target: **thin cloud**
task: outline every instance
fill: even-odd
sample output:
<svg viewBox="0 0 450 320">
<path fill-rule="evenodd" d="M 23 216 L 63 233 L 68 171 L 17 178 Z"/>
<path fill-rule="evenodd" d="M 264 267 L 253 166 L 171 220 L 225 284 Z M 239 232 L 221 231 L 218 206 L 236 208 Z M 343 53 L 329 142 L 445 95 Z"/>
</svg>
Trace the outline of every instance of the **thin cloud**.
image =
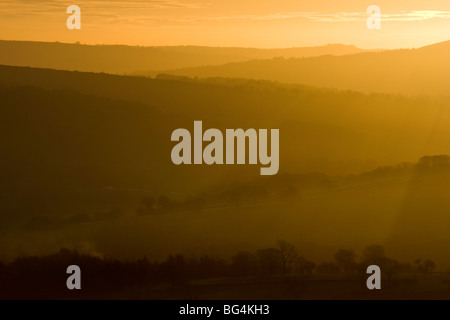
<svg viewBox="0 0 450 320">
<path fill-rule="evenodd" d="M 340 12 L 332 14 L 324 14 L 316 12 L 286 12 L 282 13 L 277 13 L 266 15 L 251 15 L 253 14 L 202 17 L 194 16 L 165 16 L 161 15 L 155 16 L 133 16 L 133 23 L 142 23 L 157 22 L 164 25 L 165 24 L 171 25 L 176 24 L 190 24 L 188 23 L 198 24 L 212 22 L 224 23 L 229 22 L 258 21 L 268 21 L 292 19 L 301 19 L 309 21 L 333 23 L 346 22 L 357 22 L 366 21 L 368 17 L 367 12 Z M 450 11 L 411 11 L 398 13 L 381 14 L 381 18 L 385 21 L 395 21 L 399 22 L 418 21 L 422 21 L 434 19 L 450 19 Z"/>
<path fill-rule="evenodd" d="M 132 0 L 128 1 L 122 0 L 94 0 L 92 1 L 80 0 L 75 3 L 76 4 L 83 7 L 94 8 L 98 10 L 117 9 L 158 9 L 189 8 L 193 9 L 198 8 L 203 8 L 209 6 L 208 3 L 192 1 L 170 0 Z M 53 12 L 69 5 L 68 1 L 62 0 L 3 0 L 0 4 L 1 11 L 20 11 L 23 13 L 39 11 L 37 12 Z"/>
<path fill-rule="evenodd" d="M 79 0 L 75 2 L 82 8 L 84 16 L 91 17 L 90 22 L 99 26 L 103 24 L 136 27 L 155 25 L 162 27 L 193 26 L 201 26 L 213 23 L 258 22 L 294 19 L 300 19 L 305 21 L 329 23 L 356 22 L 365 21 L 369 15 L 365 12 L 348 12 L 326 13 L 301 11 L 297 12 L 282 12 L 263 15 L 251 14 L 244 14 L 217 16 L 208 15 L 206 10 L 197 10 L 213 7 L 213 2 L 206 0 L 96 0 L 89 1 Z M 2 21 L 12 21 L 16 19 L 22 19 L 39 17 L 43 23 L 52 21 L 51 16 L 55 14 L 65 15 L 65 9 L 68 5 L 67 0 L 2 0 L 0 4 L 0 26 Z M 421 11 L 407 11 L 395 13 L 381 13 L 382 21 L 406 22 L 425 21 L 435 19 L 450 19 L 450 11 L 442 11 L 425 10 Z M 179 9 L 188 9 L 184 11 Z"/>
<path fill-rule="evenodd" d="M 248 15 L 226 16 L 203 18 L 200 20 L 217 21 L 250 20 L 255 21 L 265 21 L 291 19 L 303 19 L 321 22 L 342 22 L 365 21 L 369 15 L 365 12 L 342 12 L 326 14 L 315 12 L 284 12 L 282 13 L 278 13 L 266 15 Z M 436 11 L 426 10 L 424 11 L 414 11 L 397 13 L 381 14 L 381 19 L 389 21 L 420 21 L 434 19 L 450 19 L 450 11 Z"/>
</svg>

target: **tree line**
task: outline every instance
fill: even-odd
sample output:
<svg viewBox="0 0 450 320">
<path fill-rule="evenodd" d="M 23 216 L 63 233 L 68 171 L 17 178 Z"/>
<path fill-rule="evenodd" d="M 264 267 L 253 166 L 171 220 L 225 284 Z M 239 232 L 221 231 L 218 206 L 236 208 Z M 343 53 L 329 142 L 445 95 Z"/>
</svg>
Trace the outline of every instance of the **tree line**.
<svg viewBox="0 0 450 320">
<path fill-rule="evenodd" d="M 417 259 L 412 263 L 401 263 L 386 256 L 384 247 L 380 245 L 368 245 L 359 256 L 352 249 L 340 249 L 334 255 L 332 261 L 315 264 L 299 254 L 293 243 L 279 239 L 274 247 L 261 249 L 255 252 L 241 251 L 228 260 L 208 255 L 197 257 L 187 257 L 180 254 L 170 255 L 163 261 L 150 261 L 146 258 L 130 261 L 124 261 L 93 256 L 62 248 L 58 253 L 52 255 L 20 257 L 9 263 L 0 263 L 0 299 L 42 298 L 101 298 L 104 294 L 121 293 L 134 288 L 161 285 L 167 285 L 175 291 L 183 293 L 189 299 L 189 286 L 191 281 L 202 279 L 233 277 L 274 277 L 280 279 L 295 275 L 330 274 L 363 274 L 368 265 L 377 264 L 381 269 L 384 277 L 389 280 L 399 273 L 430 273 L 436 268 L 435 263 L 429 259 Z M 66 289 L 66 268 L 74 263 L 82 269 L 82 287 L 86 290 L 72 291 Z"/>
</svg>

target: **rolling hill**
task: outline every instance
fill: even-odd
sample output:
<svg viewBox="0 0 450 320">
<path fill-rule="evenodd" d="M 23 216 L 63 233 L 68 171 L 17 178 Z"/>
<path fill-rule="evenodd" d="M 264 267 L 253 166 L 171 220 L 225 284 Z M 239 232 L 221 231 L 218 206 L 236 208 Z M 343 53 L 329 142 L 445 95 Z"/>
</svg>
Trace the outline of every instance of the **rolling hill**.
<svg viewBox="0 0 450 320">
<path fill-rule="evenodd" d="M 350 45 L 342 45 L 336 44 L 317 47 L 304 47 L 280 49 L 231 48 L 187 46 L 161 47 L 137 47 L 121 45 L 89 45 L 40 42 L 14 41 L 0 41 L 0 64 L 18 66 L 25 66 L 66 70 L 94 72 L 101 72 L 119 74 L 142 74 L 148 75 L 158 71 L 168 69 L 220 64 L 255 59 L 264 59 L 276 57 L 307 57 L 325 55 L 342 55 L 366 51 Z"/>
<path fill-rule="evenodd" d="M 304 58 L 280 58 L 230 63 L 219 66 L 206 66 L 163 71 L 162 73 L 202 78 L 213 77 L 231 77 L 270 80 L 346 90 L 353 90 L 365 92 L 376 92 L 410 94 L 449 95 L 448 84 L 450 80 L 450 41 L 440 43 L 416 49 L 409 49 L 375 52 L 370 52 L 339 56 L 327 56 Z"/>
<path fill-rule="evenodd" d="M 170 145 L 170 133 L 177 128 L 192 128 L 193 120 L 203 120 L 205 127 L 228 128 L 280 128 L 283 157 L 281 170 L 294 171 L 302 170 L 321 171 L 328 173 L 348 173 L 352 167 L 359 171 L 357 162 L 370 160 L 379 164 L 388 164 L 406 160 L 414 161 L 425 154 L 441 154 L 447 152 L 450 134 L 447 128 L 450 112 L 448 99 L 420 98 L 409 98 L 393 95 L 370 95 L 354 92 L 343 92 L 304 87 L 295 87 L 266 82 L 250 81 L 245 82 L 228 80 L 228 84 L 222 85 L 214 81 L 189 81 L 157 79 L 89 73 L 74 72 L 3 66 L 0 70 L 0 84 L 11 86 L 33 86 L 48 90 L 72 90 L 86 96 L 80 105 L 87 104 L 92 95 L 114 100 L 121 100 L 126 107 L 128 102 L 150 106 L 159 111 L 168 122 L 161 143 Z M 17 104 L 10 97 L 9 104 L 4 103 L 3 108 L 31 108 L 31 105 Z M 65 97 L 59 95 L 62 107 L 66 100 L 70 101 L 71 93 L 67 93 Z M 341 169 L 332 169 L 339 161 L 343 162 Z M 131 115 L 134 110 L 131 106 L 127 112 Z M 334 164 L 325 165 L 330 159 Z"/>
<path fill-rule="evenodd" d="M 0 258 L 12 259 L 20 253 L 39 254 L 57 251 L 62 247 L 108 256 L 161 258 L 170 253 L 230 255 L 239 250 L 251 250 L 272 245 L 275 238 L 293 239 L 306 257 L 320 261 L 342 247 L 359 247 L 372 243 L 386 243 L 400 260 L 427 256 L 447 266 L 449 189 L 450 179 L 448 157 L 422 158 L 423 155 L 449 154 L 450 101 L 446 98 L 411 98 L 395 95 L 346 92 L 260 81 L 223 79 L 186 81 L 5 66 L 0 66 L 0 218 Z M 171 132 L 179 127 L 192 130 L 193 120 L 202 120 L 207 128 L 280 128 L 280 173 L 270 178 L 259 176 L 259 165 L 235 166 L 175 166 L 170 162 Z M 143 214 L 139 208 L 147 197 L 158 199 L 159 211 Z M 405 165 L 358 174 L 383 164 L 394 164 L 406 160 L 414 163 L 421 158 L 421 166 Z"/>
</svg>

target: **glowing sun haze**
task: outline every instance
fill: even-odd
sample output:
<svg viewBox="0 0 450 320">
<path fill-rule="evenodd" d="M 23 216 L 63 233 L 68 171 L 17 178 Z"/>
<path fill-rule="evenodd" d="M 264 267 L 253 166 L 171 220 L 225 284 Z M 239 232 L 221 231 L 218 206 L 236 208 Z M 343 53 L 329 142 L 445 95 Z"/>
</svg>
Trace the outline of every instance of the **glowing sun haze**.
<svg viewBox="0 0 450 320">
<path fill-rule="evenodd" d="M 300 0 L 138 0 L 131 1 L 117 0 L 71 1 L 51 0 L 3 0 L 0 4 L 0 39 L 9 40 L 21 40 L 75 42 L 94 44 L 123 44 L 148 46 L 169 45 L 238 46 L 251 47 L 278 47 L 311 46 L 333 43 L 353 44 L 363 48 L 384 48 L 417 47 L 437 42 L 449 40 L 450 26 L 450 0 L 345 0 L 341 1 L 321 0 L 308 1 Z M 72 4 L 80 6 L 82 14 L 82 30 L 67 30 L 66 25 L 67 14 L 65 9 Z M 382 18 L 382 30 L 370 30 L 366 27 L 367 7 L 375 3 L 381 8 Z"/>
</svg>

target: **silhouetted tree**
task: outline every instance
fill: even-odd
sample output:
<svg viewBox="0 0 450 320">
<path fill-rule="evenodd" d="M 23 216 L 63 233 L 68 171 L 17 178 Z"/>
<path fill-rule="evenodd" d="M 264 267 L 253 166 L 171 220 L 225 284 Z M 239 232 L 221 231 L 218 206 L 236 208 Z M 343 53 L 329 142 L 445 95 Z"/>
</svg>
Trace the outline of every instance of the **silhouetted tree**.
<svg viewBox="0 0 450 320">
<path fill-rule="evenodd" d="M 431 156 L 425 156 L 420 159 L 417 164 L 417 168 L 422 169 L 446 169 L 450 168 L 450 156 L 446 155 L 435 155 Z"/>
<path fill-rule="evenodd" d="M 262 249 L 257 251 L 257 255 L 258 255 L 262 274 L 266 274 L 273 275 L 280 271 L 282 267 L 281 257 L 281 253 L 279 249 L 273 248 L 270 248 L 266 249 Z"/>
<path fill-rule="evenodd" d="M 199 264 L 199 271 L 201 275 L 202 278 L 222 276 L 226 274 L 226 270 L 224 261 L 221 259 L 207 255 L 204 255 L 200 257 Z"/>
<path fill-rule="evenodd" d="M 362 269 L 361 271 L 365 272 L 365 269 L 370 265 L 376 265 L 380 267 L 382 273 L 388 281 L 391 281 L 394 275 L 400 272 L 401 268 L 402 268 L 401 264 L 397 261 L 387 257 L 385 253 L 384 247 L 380 245 L 368 245 L 363 252 Z"/>
<path fill-rule="evenodd" d="M 314 270 L 316 267 L 316 265 L 312 262 L 308 261 L 308 260 L 301 256 L 297 258 L 294 264 L 295 266 L 297 271 L 302 274 L 311 274 Z"/>
<path fill-rule="evenodd" d="M 386 258 L 384 247 L 380 245 L 370 245 L 365 248 L 365 249 L 362 254 L 362 260 L 364 264 L 372 265 L 372 264 L 376 265 L 380 264 L 382 260 Z"/>
<path fill-rule="evenodd" d="M 277 240 L 278 250 L 279 248 L 280 253 L 282 270 L 282 274 L 285 274 L 287 270 L 287 266 L 290 264 L 295 262 L 298 257 L 298 255 L 294 245 L 284 240 Z"/>
<path fill-rule="evenodd" d="M 336 264 L 338 265 L 341 270 L 342 271 L 346 273 L 352 272 L 356 270 L 356 255 L 353 250 L 340 249 L 334 256 Z"/>
<path fill-rule="evenodd" d="M 232 257 L 232 262 L 231 266 L 233 275 L 243 276 L 252 275 L 256 274 L 257 267 L 258 265 L 258 261 L 257 257 L 250 253 L 245 251 L 239 251 L 236 255 Z"/>
<path fill-rule="evenodd" d="M 399 272 L 401 268 L 400 264 L 398 261 L 388 258 L 384 258 L 380 264 L 381 272 L 385 275 L 387 280 L 390 281 L 392 280 L 393 276 Z"/>
<path fill-rule="evenodd" d="M 416 259 L 414 262 L 415 268 L 419 273 L 426 274 L 432 272 L 435 268 L 436 267 L 434 262 L 432 260 L 428 259 Z"/>
<path fill-rule="evenodd" d="M 180 286 L 185 285 L 186 281 L 186 262 L 183 256 L 178 254 L 174 256 L 169 254 L 169 256 L 162 266 L 163 271 L 171 284 L 176 286 Z"/>
</svg>

